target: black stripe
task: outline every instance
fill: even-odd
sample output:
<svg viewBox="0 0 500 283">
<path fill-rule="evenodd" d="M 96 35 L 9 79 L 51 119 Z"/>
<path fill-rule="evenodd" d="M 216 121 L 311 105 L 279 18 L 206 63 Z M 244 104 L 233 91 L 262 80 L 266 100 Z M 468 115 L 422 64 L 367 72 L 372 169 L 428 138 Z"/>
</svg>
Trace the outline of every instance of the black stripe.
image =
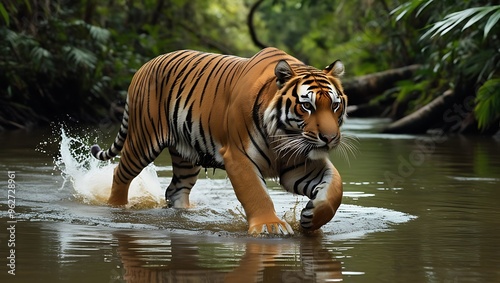
<svg viewBox="0 0 500 283">
<path fill-rule="evenodd" d="M 268 65 L 275 64 L 276 64 L 287 55 L 286 53 L 280 50 L 276 49 L 272 50 L 262 50 L 252 57 L 245 66 L 246 67 L 242 70 L 242 74 L 244 74 L 248 72 L 254 67 L 259 65 L 263 62 L 268 61 Z M 271 60 L 269 60 L 273 58 L 275 59 Z M 256 59 L 259 58 L 258 60 Z"/>
<path fill-rule="evenodd" d="M 277 128 L 280 129 L 285 129 L 285 126 L 281 120 L 282 113 L 282 109 L 283 97 L 281 96 L 277 98 L 279 99 L 278 100 L 276 104 L 276 116 Z"/>
<path fill-rule="evenodd" d="M 238 149 L 247 157 L 247 158 L 254 166 L 257 170 L 259 174 L 258 173 L 258 177 L 263 181 L 261 182 L 266 183 L 261 170 L 259 166 L 255 162 L 247 153 L 244 147 Z M 240 140 L 240 144 L 243 145 L 244 145 L 244 142 L 241 136 L 239 134 L 238 136 Z"/>
<path fill-rule="evenodd" d="M 303 189 L 304 195 L 308 196 L 310 199 L 314 199 L 314 198 L 317 193 L 317 192 L 314 193 L 314 197 L 313 195 L 313 192 L 314 188 L 322 182 L 316 182 L 316 184 L 312 186 L 311 185 L 312 182 L 318 178 L 322 173 L 322 171 L 319 171 L 318 174 L 308 181 L 305 184 Z M 323 177 L 324 175 L 324 170 L 323 172 Z M 323 178 L 319 179 L 322 180 L 322 179 Z"/>
<path fill-rule="evenodd" d="M 271 165 L 271 161 L 264 151 L 253 137 L 252 133 L 251 132 L 248 128 L 246 129 L 249 137 L 252 143 L 259 153 L 266 161 L 269 167 Z"/>
<path fill-rule="evenodd" d="M 211 81 L 213 81 L 212 74 L 217 70 L 219 65 L 226 56 L 213 56 L 205 65 L 206 68 L 210 67 L 210 66 L 215 59 L 216 61 L 215 66 L 211 66 L 211 70 L 210 71 L 206 77 L 205 83 L 203 85 L 202 91 L 199 95 L 198 100 L 199 98 L 199 107 L 203 106 L 202 105 L 203 100 L 205 96 L 207 87 L 208 87 Z"/>
<path fill-rule="evenodd" d="M 309 177 L 312 173 L 313 172 L 309 172 L 301 178 L 297 180 L 294 184 L 294 188 L 293 186 L 294 193 L 302 195 L 304 195 L 304 193 L 299 193 L 299 187 L 302 182 L 308 178 L 309 178 Z"/>
<path fill-rule="evenodd" d="M 254 124 L 265 143 L 266 147 L 270 148 L 269 147 L 268 139 L 268 135 L 264 132 L 265 126 L 263 124 L 261 111 L 260 111 L 262 103 L 260 101 L 262 96 L 268 91 L 268 87 L 262 87 L 258 94 L 257 95 L 254 101 L 254 104 L 252 110 L 252 116 Z M 264 84 L 268 86 L 269 86 L 269 83 Z"/>
<path fill-rule="evenodd" d="M 186 66 L 185 61 L 188 60 L 187 58 L 191 56 L 193 52 L 191 51 L 180 51 L 179 54 L 170 60 L 174 62 L 165 77 L 168 78 L 174 78 L 171 84 L 167 102 L 165 107 L 166 113 L 170 113 L 172 101 L 175 101 L 174 110 L 172 117 L 168 135 L 169 139 L 171 139 L 175 141 L 179 139 L 176 128 L 178 119 L 177 114 L 179 109 L 178 104 L 180 102 L 177 98 L 180 92 L 178 88 L 179 81 L 183 75 L 182 70 L 178 71 L 179 67 Z"/>
<path fill-rule="evenodd" d="M 298 164 L 297 164 L 284 168 L 280 170 L 280 176 L 282 177 L 288 173 L 294 170 L 304 166 L 305 164 L 305 162 L 303 162 Z"/>
</svg>

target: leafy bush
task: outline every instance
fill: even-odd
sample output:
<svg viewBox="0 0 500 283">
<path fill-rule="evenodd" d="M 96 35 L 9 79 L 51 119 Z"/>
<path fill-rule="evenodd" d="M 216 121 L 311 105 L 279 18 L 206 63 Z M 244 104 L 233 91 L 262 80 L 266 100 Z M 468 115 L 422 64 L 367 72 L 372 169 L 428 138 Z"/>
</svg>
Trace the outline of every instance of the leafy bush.
<svg viewBox="0 0 500 283">
<path fill-rule="evenodd" d="M 66 0 L 46 1 L 24 0 L 0 2 L 0 21 L 6 23 L 0 27 L 0 50 L 0 128 L 21 128 L 31 124 L 49 122 L 55 119 L 72 119 L 84 122 L 95 122 L 109 116 L 110 106 L 124 100 L 131 77 L 140 66 L 153 57 L 177 49 L 196 49 L 234 54 L 238 50 L 246 56 L 256 51 L 240 33 L 245 23 L 245 7 L 241 1 L 236 2 L 228 0 L 212 2 L 180 0 L 172 1 L 153 0 L 137 1 L 70 1 Z M 234 13 L 233 17 L 228 19 L 221 17 L 221 13 Z"/>
<path fill-rule="evenodd" d="M 393 10 L 396 21 L 404 21 L 409 18 L 415 17 L 425 18 L 427 29 L 420 37 L 418 42 L 425 56 L 422 60 L 432 74 L 424 79 L 441 88 L 441 92 L 431 89 L 422 94 L 434 96 L 441 94 L 443 88 L 456 88 L 458 84 L 466 85 L 468 89 L 477 89 L 475 113 L 479 128 L 484 130 L 499 118 L 500 110 L 500 88 L 498 88 L 498 78 L 500 74 L 500 40 L 499 35 L 500 5 L 492 6 L 490 1 L 468 1 L 458 2 L 452 1 L 413 0 L 404 3 Z M 470 94 L 456 93 L 458 99 Z"/>
<path fill-rule="evenodd" d="M 109 46 L 111 37 L 109 30 L 85 23 L 81 20 L 74 19 L 63 11 L 55 13 L 45 10 L 43 17 L 37 18 L 32 22 L 25 23 L 21 21 L 12 24 L 12 28 L 0 27 L 0 36 L 5 39 L 0 44 L 0 90 L 2 97 L 0 126 L 9 127 L 20 127 L 41 121 L 49 121 L 55 118 L 61 118 L 66 119 L 67 114 L 76 119 L 87 121 L 94 121 L 104 116 L 110 103 L 116 96 L 116 92 L 112 92 L 112 81 L 109 75 L 113 62 Z M 36 7 L 28 5 L 10 6 L 21 14 L 33 12 Z M 57 11 L 56 7 L 50 7 Z"/>
</svg>

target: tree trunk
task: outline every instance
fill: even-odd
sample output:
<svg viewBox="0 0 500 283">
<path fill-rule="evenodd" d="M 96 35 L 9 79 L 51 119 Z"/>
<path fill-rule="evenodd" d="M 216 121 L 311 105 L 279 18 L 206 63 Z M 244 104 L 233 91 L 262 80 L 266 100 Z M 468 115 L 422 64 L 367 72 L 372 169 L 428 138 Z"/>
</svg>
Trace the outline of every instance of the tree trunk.
<svg viewBox="0 0 500 283">
<path fill-rule="evenodd" d="M 156 4 L 155 12 L 154 10 L 152 16 L 150 23 L 152 25 L 157 25 L 161 15 L 163 14 L 164 0 L 158 0 Z"/>
<path fill-rule="evenodd" d="M 396 82 L 411 78 L 420 67 L 420 65 L 412 65 L 384 71 L 354 78 L 343 82 L 344 92 L 348 97 L 350 105 L 356 105 L 366 103 L 371 99 L 389 89 L 395 86 Z"/>
<path fill-rule="evenodd" d="M 397 133 L 418 134 L 425 133 L 429 128 L 438 123 L 443 123 L 445 110 L 451 107 L 455 100 L 454 93 L 452 90 L 448 90 L 438 97 L 426 105 L 412 113 L 392 123 L 382 131 L 385 133 Z"/>
<path fill-rule="evenodd" d="M 85 8 L 85 10 L 83 18 L 84 22 L 85 22 L 88 24 L 92 24 L 92 21 L 96 6 L 94 0 L 87 0 Z"/>
</svg>

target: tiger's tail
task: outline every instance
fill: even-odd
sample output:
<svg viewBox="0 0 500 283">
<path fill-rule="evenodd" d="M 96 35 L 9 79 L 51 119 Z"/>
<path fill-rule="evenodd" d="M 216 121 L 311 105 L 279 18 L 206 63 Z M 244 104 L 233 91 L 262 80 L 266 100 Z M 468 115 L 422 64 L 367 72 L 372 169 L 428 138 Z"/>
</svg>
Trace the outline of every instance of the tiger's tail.
<svg viewBox="0 0 500 283">
<path fill-rule="evenodd" d="M 128 98 L 126 103 L 122 121 L 119 132 L 118 132 L 116 137 L 113 143 L 108 150 L 102 150 L 99 145 L 96 144 L 91 147 L 91 154 L 96 158 L 103 161 L 106 161 L 116 156 L 120 153 L 122 149 L 127 136 L 128 130 L 128 118 L 129 120 L 128 111 Z"/>
</svg>

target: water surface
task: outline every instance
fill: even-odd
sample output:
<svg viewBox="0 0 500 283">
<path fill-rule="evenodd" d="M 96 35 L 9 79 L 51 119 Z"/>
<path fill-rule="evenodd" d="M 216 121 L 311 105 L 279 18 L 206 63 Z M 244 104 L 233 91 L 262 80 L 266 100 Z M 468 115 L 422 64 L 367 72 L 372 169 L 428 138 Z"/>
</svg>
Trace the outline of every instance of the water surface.
<svg viewBox="0 0 500 283">
<path fill-rule="evenodd" d="M 202 172 L 192 194 L 192 208 L 186 210 L 164 209 L 163 191 L 170 181 L 171 169 L 168 154 L 164 154 L 141 177 L 134 189 L 136 198 L 128 208 L 111 208 L 104 205 L 107 194 L 103 186 L 110 181 L 113 165 L 88 163 L 85 159 L 85 147 L 97 141 L 104 147 L 111 142 L 116 129 L 106 130 L 71 129 L 63 140 L 69 143 L 66 152 L 60 146 L 61 136 L 57 129 L 41 129 L 36 131 L 0 133 L 0 179 L 3 183 L 0 196 L 0 245 L 1 257 L 0 282 L 313 282 L 500 282 L 499 206 L 500 162 L 499 141 L 488 137 L 383 135 L 374 132 L 387 121 L 375 119 L 349 119 L 344 131 L 359 138 L 358 153 L 347 161 L 335 153 L 330 156 L 343 177 L 345 194 L 338 215 L 315 236 L 302 235 L 295 218 L 308 200 L 282 191 L 272 180 L 268 182 L 269 192 L 274 201 L 278 215 L 288 220 L 296 230 L 294 237 L 258 239 L 246 236 L 246 221 L 223 170 Z M 16 276 L 8 275 L 9 237 L 9 221 L 16 221 L 15 238 Z M 8 219 L 8 171 L 16 171 L 15 218 Z M 62 153 L 67 158 L 54 164 L 54 157 Z"/>
</svg>

